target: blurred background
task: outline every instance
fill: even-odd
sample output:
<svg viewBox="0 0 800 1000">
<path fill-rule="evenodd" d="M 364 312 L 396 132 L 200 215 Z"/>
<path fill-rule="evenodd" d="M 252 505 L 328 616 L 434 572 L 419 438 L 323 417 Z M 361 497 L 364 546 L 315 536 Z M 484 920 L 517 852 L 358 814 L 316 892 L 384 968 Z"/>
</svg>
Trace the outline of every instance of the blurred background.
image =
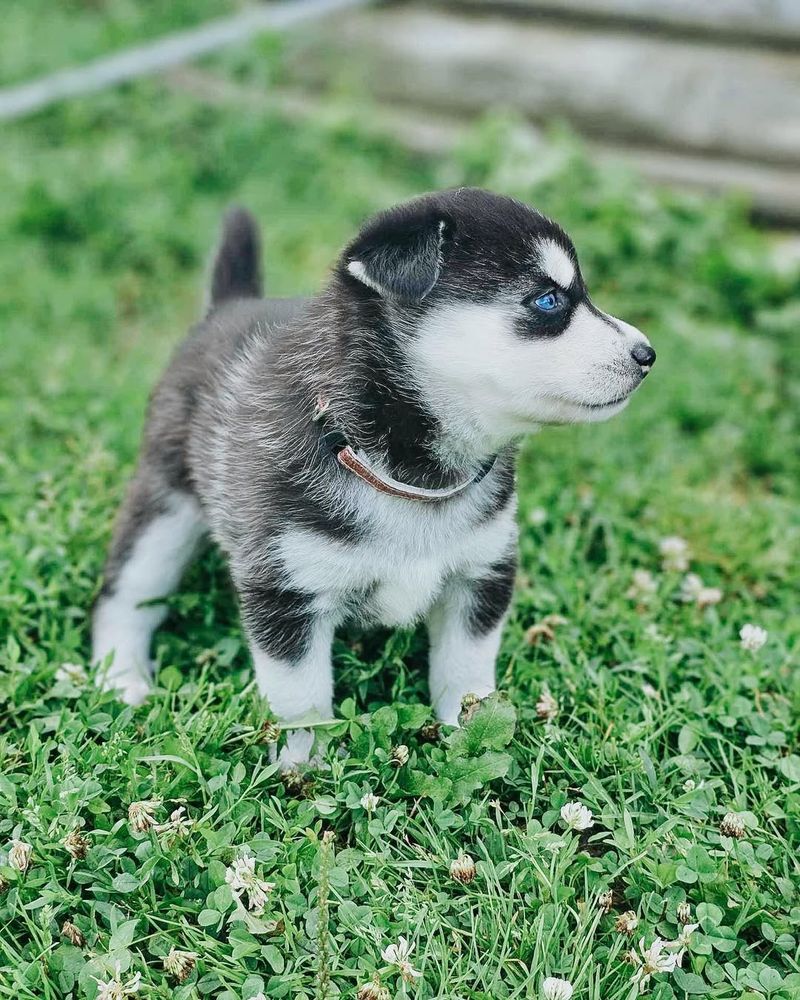
<svg viewBox="0 0 800 1000">
<path fill-rule="evenodd" d="M 490 108 L 514 109 L 527 123 L 531 147 L 543 142 L 542 130 L 554 121 L 566 122 L 585 140 L 592 159 L 629 164 L 655 181 L 747 193 L 757 216 L 774 223 L 800 223 L 800 5 L 794 0 L 481 0 L 379 3 L 366 0 L 298 0 L 257 6 L 230 0 L 176 0 L 168 5 L 146 0 L 7 0 L 0 81 L 5 85 L 26 81 L 64 66 L 84 66 L 84 80 L 55 79 L 31 98 L 6 92 L 0 100 L 0 115 L 9 118 L 85 88 L 111 86 L 115 81 L 186 65 L 195 57 L 238 43 L 258 43 L 263 57 L 257 69 L 188 66 L 167 75 L 165 88 L 188 91 L 211 104 L 267 105 L 297 119 L 320 113 L 334 96 L 345 97 L 367 126 L 428 155 L 449 150 L 467 125 Z M 128 65 L 91 66 L 91 59 L 124 50 Z M 272 32 L 284 34 L 282 59 L 261 39 Z M 124 47 L 148 39 L 154 42 L 132 53 Z M 174 36 L 168 32 L 193 27 L 196 31 Z"/>
<path fill-rule="evenodd" d="M 380 102 L 381 114 L 394 115 L 396 133 L 417 148 L 439 150 L 454 140 L 459 127 L 494 106 L 512 108 L 528 121 L 531 148 L 542 141 L 541 129 L 556 119 L 568 123 L 585 139 L 592 160 L 627 163 L 657 181 L 748 193 L 759 216 L 779 222 L 800 221 L 800 5 L 794 0 L 566 0 L 454 0 L 448 3 L 368 5 L 294 42 L 289 62 L 291 83 L 321 93 L 349 82 L 353 91 Z"/>
</svg>

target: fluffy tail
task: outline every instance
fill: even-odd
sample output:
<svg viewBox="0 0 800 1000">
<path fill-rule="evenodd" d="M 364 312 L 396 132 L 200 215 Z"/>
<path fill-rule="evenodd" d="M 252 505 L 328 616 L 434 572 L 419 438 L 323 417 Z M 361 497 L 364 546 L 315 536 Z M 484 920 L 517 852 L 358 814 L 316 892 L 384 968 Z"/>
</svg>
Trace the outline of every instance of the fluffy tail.
<svg viewBox="0 0 800 1000">
<path fill-rule="evenodd" d="M 253 216 L 242 207 L 232 207 L 226 214 L 223 225 L 222 239 L 214 262 L 211 285 L 211 305 L 215 306 L 224 301 L 236 298 L 261 297 L 263 293 L 261 273 L 261 244 L 258 225 Z"/>
</svg>

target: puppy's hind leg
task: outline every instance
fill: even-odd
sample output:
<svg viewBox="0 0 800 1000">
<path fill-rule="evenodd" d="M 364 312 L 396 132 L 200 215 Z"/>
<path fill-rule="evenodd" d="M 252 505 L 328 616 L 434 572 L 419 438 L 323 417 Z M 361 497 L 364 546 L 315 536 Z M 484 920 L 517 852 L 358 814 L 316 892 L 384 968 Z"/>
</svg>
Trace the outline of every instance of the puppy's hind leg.
<svg viewBox="0 0 800 1000">
<path fill-rule="evenodd" d="M 106 567 L 104 583 L 93 613 L 93 661 L 102 667 L 97 682 L 106 690 L 118 690 L 122 699 L 130 704 L 140 704 L 150 691 L 152 674 L 150 647 L 153 633 L 168 612 L 164 604 L 142 604 L 166 596 L 175 589 L 205 530 L 198 502 L 190 493 L 167 487 L 153 471 L 144 466 L 139 469 L 118 518 Z"/>
</svg>

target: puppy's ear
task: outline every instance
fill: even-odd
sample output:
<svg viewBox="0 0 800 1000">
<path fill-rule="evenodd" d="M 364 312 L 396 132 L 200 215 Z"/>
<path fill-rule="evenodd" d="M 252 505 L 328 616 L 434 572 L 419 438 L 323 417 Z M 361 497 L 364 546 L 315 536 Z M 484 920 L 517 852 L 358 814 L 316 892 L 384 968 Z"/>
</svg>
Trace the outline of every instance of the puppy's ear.
<svg viewBox="0 0 800 1000">
<path fill-rule="evenodd" d="M 442 249 L 449 232 L 449 222 L 440 215 L 428 212 L 423 216 L 388 213 L 369 223 L 345 253 L 343 263 L 348 274 L 384 297 L 406 304 L 420 303 L 432 289 L 438 280 L 442 264 Z"/>
</svg>

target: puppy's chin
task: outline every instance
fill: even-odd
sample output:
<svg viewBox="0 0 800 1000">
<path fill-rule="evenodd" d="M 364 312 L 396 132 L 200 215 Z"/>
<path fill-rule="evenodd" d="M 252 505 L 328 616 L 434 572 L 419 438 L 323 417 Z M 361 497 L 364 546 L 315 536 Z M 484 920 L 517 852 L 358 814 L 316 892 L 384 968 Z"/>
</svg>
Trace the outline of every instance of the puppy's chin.
<svg viewBox="0 0 800 1000">
<path fill-rule="evenodd" d="M 582 423 L 592 423 L 606 421 L 624 410 L 630 401 L 630 395 L 605 404 L 583 403 L 575 401 L 560 399 L 555 399 L 548 401 L 547 405 L 542 407 L 541 412 L 532 416 L 532 420 L 539 424 L 558 425 Z"/>
<path fill-rule="evenodd" d="M 625 398 L 602 406 L 580 406 L 574 422 L 590 423 L 606 421 L 624 410 L 630 402 L 630 396 Z"/>
</svg>

